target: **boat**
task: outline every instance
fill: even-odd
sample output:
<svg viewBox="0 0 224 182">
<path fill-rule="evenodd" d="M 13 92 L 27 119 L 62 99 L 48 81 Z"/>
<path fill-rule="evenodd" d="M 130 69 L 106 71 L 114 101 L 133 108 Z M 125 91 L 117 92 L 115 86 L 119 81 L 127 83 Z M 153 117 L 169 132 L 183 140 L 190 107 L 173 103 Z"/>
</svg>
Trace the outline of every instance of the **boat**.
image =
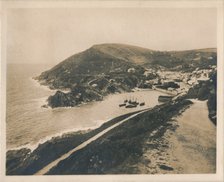
<svg viewBox="0 0 224 182">
<path fill-rule="evenodd" d="M 137 107 L 137 105 L 129 104 L 124 107 L 126 108 L 132 108 Z"/>
<path fill-rule="evenodd" d="M 141 103 L 137 102 L 137 99 L 134 100 L 130 99 L 125 99 L 123 103 L 118 105 L 120 106 L 118 107 L 124 107 L 125 105 L 125 108 L 132 108 L 136 107 Z M 143 104 L 142 102 L 143 105 L 142 106 L 146 103 Z"/>
<path fill-rule="evenodd" d="M 159 96 L 158 99 L 159 102 L 168 102 L 172 100 L 173 96 Z"/>
<path fill-rule="evenodd" d="M 136 98 L 135 101 L 133 101 L 130 99 L 129 98 L 128 103 L 134 105 L 138 105 L 140 103 L 136 101 Z"/>
<path fill-rule="evenodd" d="M 145 102 L 143 102 L 138 105 L 143 106 L 145 105 Z"/>
</svg>

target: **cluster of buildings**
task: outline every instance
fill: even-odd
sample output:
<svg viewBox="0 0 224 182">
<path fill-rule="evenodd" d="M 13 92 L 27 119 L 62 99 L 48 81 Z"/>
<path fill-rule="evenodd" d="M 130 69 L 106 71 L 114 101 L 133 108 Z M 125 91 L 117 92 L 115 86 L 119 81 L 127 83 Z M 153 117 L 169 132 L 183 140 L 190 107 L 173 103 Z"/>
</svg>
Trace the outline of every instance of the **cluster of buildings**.
<svg viewBox="0 0 224 182">
<path fill-rule="evenodd" d="M 192 72 L 191 73 L 187 72 L 182 72 L 166 71 L 162 70 L 156 71 L 151 69 L 146 71 L 145 76 L 152 74 L 158 75 L 156 76 L 158 77 L 151 79 L 147 80 L 144 82 L 153 86 L 151 87 L 155 89 L 157 88 L 164 89 L 171 92 L 178 94 L 179 93 L 185 93 L 192 87 L 200 82 L 206 81 L 209 80 L 209 75 L 218 68 L 214 65 L 212 66 L 211 66 L 207 69 L 201 69 L 197 68 Z"/>
<path fill-rule="evenodd" d="M 193 86 L 199 83 L 200 82 L 206 81 L 209 80 L 209 74 L 218 69 L 217 68 L 214 64 L 214 66 L 210 66 L 210 68 L 208 69 L 203 69 L 199 70 L 199 68 L 195 69 L 192 73 L 189 73 L 183 74 L 183 79 L 182 77 L 183 82 L 191 86 Z"/>
</svg>

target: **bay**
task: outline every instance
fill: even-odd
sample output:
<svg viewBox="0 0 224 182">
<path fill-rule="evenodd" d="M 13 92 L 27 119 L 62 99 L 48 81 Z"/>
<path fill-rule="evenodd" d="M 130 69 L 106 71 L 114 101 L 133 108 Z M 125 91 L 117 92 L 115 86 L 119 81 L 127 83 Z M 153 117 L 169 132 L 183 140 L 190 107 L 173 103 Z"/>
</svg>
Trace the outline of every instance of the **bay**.
<svg viewBox="0 0 224 182">
<path fill-rule="evenodd" d="M 20 64 L 9 64 L 7 67 L 7 91 L 6 120 L 6 127 L 7 149 L 12 149 L 24 146 L 31 148 L 35 148 L 40 143 L 42 143 L 54 136 L 57 136 L 67 132 L 91 129 L 98 127 L 105 122 L 115 117 L 131 112 L 158 105 L 158 96 L 164 94 L 154 90 L 143 90 L 127 93 L 122 93 L 106 96 L 103 101 L 91 102 L 78 107 L 68 108 L 57 108 L 53 109 L 49 108 L 41 108 L 42 105 L 46 103 L 47 97 L 55 93 L 55 90 L 50 90 L 45 86 L 41 86 L 31 78 L 38 75 L 51 67 L 44 65 Z M 145 102 L 145 106 L 133 108 L 118 107 L 126 99 L 132 99 L 141 102 Z"/>
</svg>

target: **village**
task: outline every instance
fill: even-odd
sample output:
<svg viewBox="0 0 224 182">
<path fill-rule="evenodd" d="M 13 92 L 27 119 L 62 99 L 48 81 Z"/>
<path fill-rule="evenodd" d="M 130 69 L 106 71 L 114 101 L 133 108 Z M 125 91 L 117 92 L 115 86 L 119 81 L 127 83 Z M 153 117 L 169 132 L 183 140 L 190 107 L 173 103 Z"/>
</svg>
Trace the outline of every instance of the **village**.
<svg viewBox="0 0 224 182">
<path fill-rule="evenodd" d="M 217 69 L 216 65 L 210 65 L 209 68 L 205 69 L 201 69 L 197 68 L 192 72 L 174 71 L 169 71 L 162 69 L 158 70 L 148 69 L 144 74 L 146 77 L 150 75 L 154 75 L 157 77 L 155 78 L 146 80 L 144 84 L 146 85 L 150 88 L 168 93 L 171 95 L 173 95 L 186 94 L 190 88 L 200 83 L 202 83 L 209 80 L 209 75 L 213 72 L 217 70 Z"/>
</svg>

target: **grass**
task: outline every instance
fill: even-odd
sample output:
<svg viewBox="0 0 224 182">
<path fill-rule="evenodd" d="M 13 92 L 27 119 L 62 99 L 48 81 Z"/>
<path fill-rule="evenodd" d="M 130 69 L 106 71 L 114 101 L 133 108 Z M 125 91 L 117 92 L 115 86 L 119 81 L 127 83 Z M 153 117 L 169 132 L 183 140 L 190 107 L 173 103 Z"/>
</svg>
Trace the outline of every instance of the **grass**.
<svg viewBox="0 0 224 182">
<path fill-rule="evenodd" d="M 179 115 L 180 111 L 188 106 L 193 102 L 186 100 L 181 100 L 181 101 L 174 103 L 165 104 L 160 106 L 157 106 L 153 109 L 137 116 L 118 126 L 84 148 L 74 153 L 68 158 L 61 162 L 55 167 L 50 170 L 47 174 L 132 174 L 137 172 L 128 166 L 130 163 L 135 164 L 138 162 L 143 153 L 143 147 L 144 141 L 148 135 L 150 133 L 156 129 L 160 128 L 160 130 L 157 134 L 152 136 L 157 138 L 163 135 L 166 130 L 171 124 L 167 122 L 174 116 Z"/>
</svg>

